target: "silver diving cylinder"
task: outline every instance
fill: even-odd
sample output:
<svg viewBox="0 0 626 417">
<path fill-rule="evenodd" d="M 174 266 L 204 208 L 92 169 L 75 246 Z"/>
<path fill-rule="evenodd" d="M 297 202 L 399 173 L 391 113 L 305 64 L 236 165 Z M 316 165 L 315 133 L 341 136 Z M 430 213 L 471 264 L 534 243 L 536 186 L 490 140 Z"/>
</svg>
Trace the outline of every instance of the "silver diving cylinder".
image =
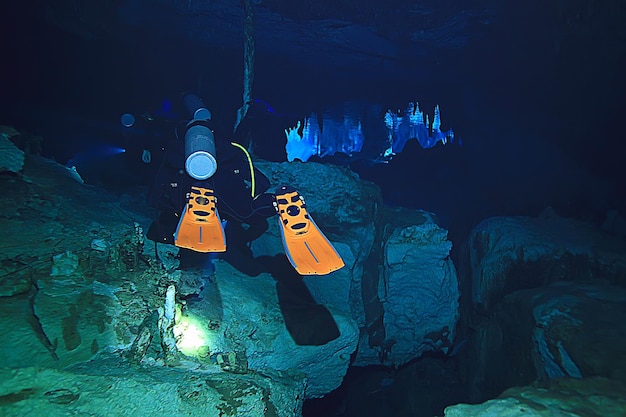
<svg viewBox="0 0 626 417">
<path fill-rule="evenodd" d="M 199 180 L 204 180 L 209 178 L 217 171 L 217 163 L 214 138 L 213 133 L 204 121 L 192 120 L 187 126 L 185 136 L 185 168 L 188 174 L 193 178 Z"/>
<path fill-rule="evenodd" d="M 184 139 L 185 143 L 185 168 L 187 173 L 193 178 L 197 180 L 204 180 L 209 178 L 217 171 L 217 164 L 214 135 L 208 124 L 211 114 L 199 97 L 194 94 L 188 94 L 183 99 L 184 105 L 193 118 L 186 126 Z"/>
</svg>

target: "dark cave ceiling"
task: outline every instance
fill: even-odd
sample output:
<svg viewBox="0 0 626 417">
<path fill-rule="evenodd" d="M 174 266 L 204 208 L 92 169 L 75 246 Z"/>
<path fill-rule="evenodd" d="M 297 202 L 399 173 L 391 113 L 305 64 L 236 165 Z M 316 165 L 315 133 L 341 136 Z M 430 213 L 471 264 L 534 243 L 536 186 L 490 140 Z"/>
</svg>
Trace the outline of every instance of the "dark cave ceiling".
<svg viewBox="0 0 626 417">
<path fill-rule="evenodd" d="M 365 0 L 361 1 L 332 0 L 300 1 L 270 0 L 254 0 L 257 54 L 289 59 L 302 65 L 324 68 L 328 71 L 367 72 L 377 73 L 399 70 L 403 63 L 423 57 L 426 61 L 435 51 L 465 47 L 471 40 L 483 38 L 496 18 L 497 11 L 493 0 L 478 0 L 458 2 L 448 1 Z M 38 13 L 47 22 L 86 38 L 115 38 L 132 42 L 133 37 L 170 38 L 212 47 L 235 50 L 241 48 L 243 40 L 243 20 L 242 3 L 231 0 L 155 0 L 128 0 L 113 2 L 102 2 L 67 0 L 47 3 Z"/>
<path fill-rule="evenodd" d="M 456 84 L 467 82 L 466 75 L 483 73 L 487 77 L 537 67 L 555 69 L 572 68 L 591 61 L 601 65 L 622 56 L 626 47 L 626 28 L 621 24 L 626 16 L 626 5 L 621 0 L 610 0 L 602 3 L 591 0 L 532 0 L 521 2 L 505 2 L 494 0 L 301 0 L 248 0 L 253 4 L 258 68 L 287 66 L 333 80 L 417 80 L 424 84 Z M 40 36 L 51 27 L 84 41 L 137 51 L 143 49 L 167 52 L 172 49 L 189 54 L 190 48 L 204 48 L 204 54 L 214 56 L 214 65 L 219 65 L 219 54 L 231 54 L 240 60 L 243 41 L 243 2 L 231 0 L 120 0 L 101 2 L 85 0 L 33 1 L 8 3 L 9 13 L 2 13 L 4 41 L 29 44 L 26 38 Z M 285 76 L 276 70 L 277 80 Z"/>
<path fill-rule="evenodd" d="M 544 114 L 544 127 L 530 122 L 526 129 L 549 129 L 575 150 L 587 150 L 589 135 L 599 136 L 607 145 L 618 143 L 614 130 L 621 120 L 619 109 L 626 105 L 624 76 L 626 49 L 626 3 L 621 0 L 532 0 L 521 2 L 505 2 L 494 0 L 301 0 L 251 0 L 254 5 L 256 52 L 255 93 L 274 104 L 297 105 L 312 97 L 318 102 L 304 104 L 321 106 L 331 92 L 340 96 L 342 88 L 376 100 L 392 93 L 399 94 L 398 100 L 427 100 L 428 107 L 438 102 L 445 105 L 446 118 L 451 114 L 455 127 L 476 116 L 480 100 L 489 95 L 491 108 L 508 110 L 502 121 L 524 128 L 524 121 Z M 121 0 L 97 2 L 90 0 L 4 2 L 5 12 L 0 14 L 3 65 L 7 75 L 2 78 L 5 102 L 42 100 L 44 87 L 48 96 L 81 102 L 77 94 L 126 95 L 123 100 L 149 100 L 145 90 L 167 95 L 167 89 L 195 88 L 209 77 L 207 90 L 224 87 L 219 96 L 241 101 L 243 26 L 242 2 L 231 0 Z M 112 86 L 100 81 L 110 77 L 112 71 L 120 78 L 130 78 L 126 85 Z M 149 86 L 142 91 L 133 91 L 134 83 Z M 63 44 L 80 44 L 81 49 L 61 48 Z"/>
</svg>

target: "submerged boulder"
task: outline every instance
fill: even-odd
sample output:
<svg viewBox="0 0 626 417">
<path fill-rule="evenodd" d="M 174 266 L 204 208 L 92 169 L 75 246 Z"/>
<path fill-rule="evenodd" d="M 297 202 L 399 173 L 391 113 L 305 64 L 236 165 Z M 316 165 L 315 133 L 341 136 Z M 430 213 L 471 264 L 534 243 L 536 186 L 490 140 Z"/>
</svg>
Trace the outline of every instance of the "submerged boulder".
<svg viewBox="0 0 626 417">
<path fill-rule="evenodd" d="M 496 398 L 480 404 L 459 404 L 445 408 L 444 417 L 541 417 L 564 416 L 621 416 L 626 415 L 626 386 L 622 383 L 599 377 L 578 379 L 567 378 L 540 383 L 530 386 L 510 388 Z"/>
<path fill-rule="evenodd" d="M 257 164 L 274 185 L 288 184 L 299 190 L 306 200 L 309 212 L 343 258 L 347 266 L 329 275 L 304 277 L 303 281 L 316 301 L 335 311 L 347 314 L 360 329 L 359 344 L 354 364 L 360 366 L 376 364 L 399 366 L 427 351 L 448 351 L 454 340 L 454 331 L 458 317 L 459 291 L 455 267 L 449 257 L 452 244 L 447 238 L 447 231 L 439 227 L 433 214 L 417 210 L 388 208 L 383 205 L 380 189 L 345 168 L 324 164 L 295 162 L 291 163 L 263 163 Z M 283 254 L 278 223 L 271 222 L 269 231 L 251 245 L 256 256 Z"/>
<path fill-rule="evenodd" d="M 245 355 L 249 369 L 260 373 L 271 372 L 296 372 L 307 381 L 306 398 L 320 397 L 337 388 L 342 382 L 357 346 L 359 329 L 349 315 L 320 304 L 307 294 L 306 287 L 298 276 L 291 275 L 292 279 L 265 274 L 252 278 L 237 271 L 224 261 L 216 265 L 215 281 L 209 286 L 205 301 L 188 305 L 187 312 L 203 318 L 208 322 L 207 311 L 214 311 L 210 321 L 219 328 L 211 345 L 211 351 L 216 352 L 240 351 Z M 221 313 L 215 317 L 216 299 L 220 299 Z M 210 294 L 213 290 L 219 293 Z"/>
<path fill-rule="evenodd" d="M 626 286 L 626 243 L 599 230 L 590 225 L 575 220 L 551 216 L 537 217 L 498 217 L 484 220 L 473 230 L 468 243 L 472 292 L 471 296 L 473 307 L 482 312 L 490 312 L 497 303 L 507 294 L 519 289 L 528 289 L 561 280 L 581 281 L 603 279 Z"/>
<path fill-rule="evenodd" d="M 470 369 L 470 388 L 477 399 L 492 398 L 508 387 L 528 384 L 534 381 L 566 377 L 577 378 L 599 376 L 626 382 L 626 354 L 622 348 L 626 343 L 626 289 L 602 282 L 557 282 L 546 287 L 517 291 L 507 296 L 497 307 L 492 315 L 478 326 L 467 358 L 467 365 Z"/>
<path fill-rule="evenodd" d="M 493 397 L 509 387 L 528 384 L 538 379 L 599 376 L 626 381 L 626 372 L 622 364 L 626 359 L 619 349 L 626 343 L 625 312 L 626 293 L 624 278 L 626 274 L 626 246 L 624 242 L 579 221 L 552 216 L 539 218 L 513 217 L 487 219 L 477 226 L 470 237 L 468 250 L 470 269 L 471 297 L 465 322 L 471 330 L 466 333 L 469 342 L 463 357 L 463 371 L 469 384 L 470 397 L 477 402 Z"/>
<path fill-rule="evenodd" d="M 393 210 L 394 220 L 386 225 L 391 232 L 384 244 L 384 263 L 378 294 L 382 304 L 385 339 L 383 347 L 384 362 L 395 366 L 402 365 L 428 351 L 440 351 L 449 354 L 454 340 L 454 333 L 459 313 L 459 290 L 455 266 L 450 258 L 452 242 L 447 239 L 447 231 L 438 226 L 433 215 L 425 212 L 409 213 Z"/>
</svg>

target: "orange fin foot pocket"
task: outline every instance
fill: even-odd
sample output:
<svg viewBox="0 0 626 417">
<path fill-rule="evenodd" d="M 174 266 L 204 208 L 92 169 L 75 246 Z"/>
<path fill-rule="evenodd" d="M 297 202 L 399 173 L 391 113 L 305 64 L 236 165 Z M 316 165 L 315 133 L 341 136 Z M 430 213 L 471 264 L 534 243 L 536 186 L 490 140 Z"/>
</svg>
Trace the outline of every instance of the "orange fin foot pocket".
<svg viewBox="0 0 626 417">
<path fill-rule="evenodd" d="M 175 240 L 175 245 L 182 248 L 187 248 L 199 252 L 222 252 L 226 251 L 226 239 L 222 223 L 216 205 L 217 199 L 211 189 L 196 187 L 191 187 L 191 191 L 188 195 L 188 200 L 179 222 L 174 236 Z"/>
<path fill-rule="evenodd" d="M 276 207 L 279 217 L 279 222 L 284 249 L 289 261 L 300 275 L 325 275 L 342 268 L 346 264 L 327 238 L 321 231 L 307 211 L 304 199 L 293 187 L 283 186 L 276 192 Z"/>
</svg>

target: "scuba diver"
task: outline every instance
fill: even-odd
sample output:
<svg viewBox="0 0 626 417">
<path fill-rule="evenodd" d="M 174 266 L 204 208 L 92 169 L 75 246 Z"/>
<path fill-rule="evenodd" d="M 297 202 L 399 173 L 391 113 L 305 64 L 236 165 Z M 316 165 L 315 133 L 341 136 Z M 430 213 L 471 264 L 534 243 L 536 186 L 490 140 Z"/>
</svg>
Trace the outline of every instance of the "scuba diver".
<svg viewBox="0 0 626 417">
<path fill-rule="evenodd" d="M 215 139 L 211 124 L 211 113 L 196 94 L 186 94 L 182 101 L 192 118 L 184 126 L 184 133 L 179 136 L 180 124 L 175 129 L 175 134 L 170 142 L 161 147 L 160 165 L 148 194 L 148 203 L 159 211 L 158 217 L 150 226 L 147 237 L 155 242 L 175 245 L 181 249 L 181 259 L 186 256 L 193 258 L 195 254 L 222 253 L 226 261 L 242 272 L 254 277 L 269 269 L 261 257 L 255 259 L 249 245 L 267 230 L 269 218 L 278 215 L 283 245 L 290 263 L 300 275 L 324 275 L 344 267 L 344 262 L 307 212 L 304 200 L 292 186 L 280 186 L 275 193 L 270 193 L 270 180 L 255 167 L 246 148 L 236 141 L 242 135 L 240 127 L 235 132 L 233 141 Z M 156 155 L 149 155 L 152 161 Z"/>
<path fill-rule="evenodd" d="M 125 162 L 124 168 L 135 182 L 147 186 L 151 185 L 161 165 L 165 147 L 171 142 L 171 134 L 176 128 L 181 118 L 173 109 L 171 101 L 163 100 L 160 107 L 152 111 L 143 111 L 136 116 L 130 113 L 123 114 L 120 118 L 120 123 L 123 127 L 122 133 Z"/>
</svg>

